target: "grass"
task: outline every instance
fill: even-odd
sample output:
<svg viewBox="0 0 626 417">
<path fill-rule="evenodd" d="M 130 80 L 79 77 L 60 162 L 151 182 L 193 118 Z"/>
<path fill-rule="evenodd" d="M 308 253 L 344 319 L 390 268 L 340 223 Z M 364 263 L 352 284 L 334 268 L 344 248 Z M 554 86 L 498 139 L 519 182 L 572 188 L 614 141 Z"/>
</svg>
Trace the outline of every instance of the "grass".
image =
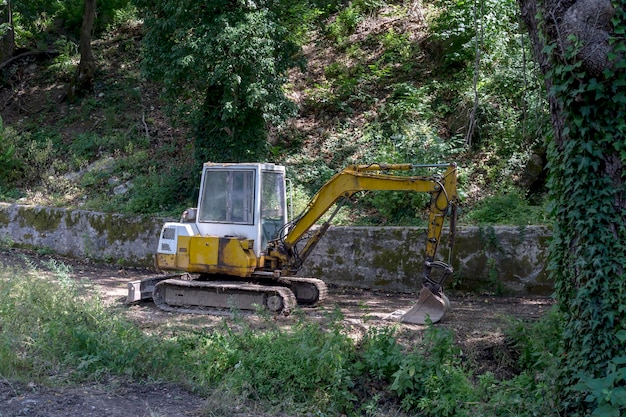
<svg viewBox="0 0 626 417">
<path fill-rule="evenodd" d="M 553 404 L 541 399 L 554 398 L 550 375 L 555 371 L 553 336 L 558 329 L 558 316 L 550 315 L 536 326 L 515 322 L 511 327 L 510 340 L 518 353 L 519 372 L 510 380 L 499 380 L 492 374 L 474 375 L 471 362 L 466 361 L 450 331 L 434 327 L 427 329 L 418 345 L 407 347 L 398 342 L 395 327 L 373 328 L 359 340 L 352 340 L 339 312 L 331 311 L 323 321 L 299 318 L 287 329 L 266 316 L 261 326 L 253 327 L 241 319 L 229 320 L 210 332 L 178 327 L 174 330 L 163 328 L 146 332 L 124 318 L 124 310 L 105 306 L 86 284 L 74 280 L 70 268 L 61 263 L 53 262 L 45 266 L 50 273 L 39 271 L 31 264 L 23 270 L 0 265 L 0 377 L 9 380 L 34 381 L 40 384 L 74 383 L 120 377 L 141 381 L 154 380 L 181 384 L 207 398 L 209 405 L 207 415 L 228 415 L 242 407 L 251 407 L 267 412 L 294 415 L 422 415 L 426 416 L 503 415 L 554 415 Z"/>
</svg>

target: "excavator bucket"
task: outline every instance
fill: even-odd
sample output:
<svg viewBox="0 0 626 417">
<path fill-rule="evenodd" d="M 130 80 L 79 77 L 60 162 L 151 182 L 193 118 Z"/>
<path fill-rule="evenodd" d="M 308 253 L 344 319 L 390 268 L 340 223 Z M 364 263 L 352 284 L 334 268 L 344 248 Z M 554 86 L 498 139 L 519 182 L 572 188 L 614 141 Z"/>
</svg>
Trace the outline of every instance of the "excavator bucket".
<svg viewBox="0 0 626 417">
<path fill-rule="evenodd" d="M 447 297 L 442 292 L 441 295 L 434 294 L 431 290 L 426 287 L 423 287 L 420 293 L 417 303 L 409 310 L 400 317 L 400 321 L 404 323 L 415 324 L 426 324 L 429 319 L 433 323 L 439 322 L 450 308 L 450 303 Z"/>
</svg>

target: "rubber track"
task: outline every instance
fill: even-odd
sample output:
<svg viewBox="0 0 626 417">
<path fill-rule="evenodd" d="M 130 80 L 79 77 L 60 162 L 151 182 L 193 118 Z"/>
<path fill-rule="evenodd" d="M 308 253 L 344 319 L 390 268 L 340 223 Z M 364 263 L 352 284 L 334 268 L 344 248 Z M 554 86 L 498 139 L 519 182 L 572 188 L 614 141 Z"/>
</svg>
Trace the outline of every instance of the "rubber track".
<svg viewBox="0 0 626 417">
<path fill-rule="evenodd" d="M 292 283 L 309 284 L 313 285 L 316 289 L 318 293 L 317 299 L 313 301 L 302 302 L 298 302 L 298 304 L 302 304 L 308 306 L 315 306 L 323 302 L 327 298 L 328 294 L 328 288 L 325 282 L 319 279 L 314 278 L 300 277 L 282 277 L 277 281 L 280 283 L 288 286 Z"/>
<path fill-rule="evenodd" d="M 160 282 L 155 288 L 153 299 L 155 303 L 161 310 L 175 312 L 198 314 L 228 315 L 232 313 L 231 309 L 220 307 L 198 306 L 173 306 L 165 303 L 159 295 L 159 286 L 171 285 L 180 288 L 202 288 L 212 291 L 216 290 L 225 293 L 232 291 L 231 297 L 235 297 L 244 293 L 266 293 L 270 295 L 280 295 L 283 302 L 283 309 L 275 314 L 288 315 L 296 307 L 297 303 L 296 297 L 289 288 L 278 286 L 269 286 L 246 283 L 247 282 L 227 282 L 205 281 L 171 279 Z M 258 310 L 258 305 L 251 305 L 247 307 L 238 307 L 238 311 L 254 312 Z"/>
</svg>

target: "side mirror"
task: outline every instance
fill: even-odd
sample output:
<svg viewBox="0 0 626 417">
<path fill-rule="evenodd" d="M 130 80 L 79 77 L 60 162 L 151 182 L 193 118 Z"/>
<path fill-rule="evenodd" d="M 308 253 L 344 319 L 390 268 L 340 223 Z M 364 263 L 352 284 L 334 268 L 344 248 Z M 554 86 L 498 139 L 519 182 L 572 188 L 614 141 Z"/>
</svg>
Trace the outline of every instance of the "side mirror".
<svg viewBox="0 0 626 417">
<path fill-rule="evenodd" d="M 197 208 L 187 208 L 182 214 L 181 219 L 181 223 L 193 223 L 196 221 L 197 215 Z"/>
</svg>

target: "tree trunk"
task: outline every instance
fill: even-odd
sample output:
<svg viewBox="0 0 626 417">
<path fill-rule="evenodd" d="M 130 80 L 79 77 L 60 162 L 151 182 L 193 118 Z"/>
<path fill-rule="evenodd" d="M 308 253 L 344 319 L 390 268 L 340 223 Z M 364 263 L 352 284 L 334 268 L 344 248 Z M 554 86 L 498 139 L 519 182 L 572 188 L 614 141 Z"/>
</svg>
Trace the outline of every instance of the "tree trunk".
<svg viewBox="0 0 626 417">
<path fill-rule="evenodd" d="M 70 83 L 67 93 L 67 99 L 72 102 L 78 94 L 91 88 L 96 70 L 96 63 L 92 52 L 91 43 L 91 35 L 94 25 L 96 10 L 96 0 L 85 0 L 85 7 L 81 29 L 80 38 L 80 52 L 81 56 L 79 64 L 75 73 Z"/>
<path fill-rule="evenodd" d="M 0 64 L 11 58 L 14 52 L 15 43 L 14 38 L 14 34 L 12 18 L 11 2 L 8 0 L 5 5 L 0 7 L 0 29 L 0 40 Z"/>
<path fill-rule="evenodd" d="M 554 233 L 550 256 L 550 272 L 555 281 L 557 300 L 564 319 L 564 328 L 560 361 L 563 415 L 589 415 L 594 409 L 603 414 L 620 415 L 623 406 L 611 402 L 610 396 L 590 388 L 601 384 L 608 392 L 626 382 L 618 376 L 619 365 L 613 358 L 626 358 L 626 272 L 626 197 L 624 165 L 626 161 L 626 100 L 625 41 L 622 35 L 626 26 L 626 13 L 623 7 L 614 7 L 610 0 L 518 0 L 523 20 L 529 32 L 535 58 L 545 76 L 554 134 L 549 144 L 549 186 L 555 219 Z"/>
</svg>

